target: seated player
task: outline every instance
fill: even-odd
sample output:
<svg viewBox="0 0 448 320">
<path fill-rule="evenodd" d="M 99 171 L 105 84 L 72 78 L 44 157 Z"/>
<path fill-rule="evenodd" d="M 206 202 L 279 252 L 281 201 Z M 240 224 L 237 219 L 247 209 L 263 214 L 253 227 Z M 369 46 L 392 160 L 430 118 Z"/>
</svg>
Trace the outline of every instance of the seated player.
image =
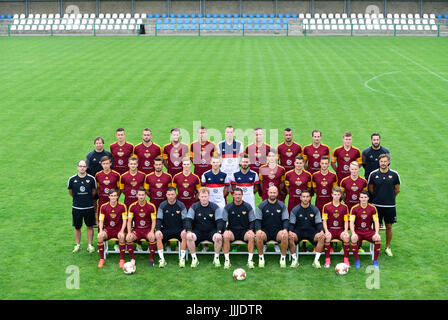
<svg viewBox="0 0 448 320">
<path fill-rule="evenodd" d="M 267 164 L 261 166 L 259 170 L 260 187 L 262 191 L 262 200 L 266 200 L 268 197 L 267 191 L 270 186 L 277 186 L 279 193 L 285 193 L 284 189 L 284 185 L 285 175 L 286 171 L 284 167 L 278 164 L 278 159 L 276 151 L 269 151 L 267 158 Z M 284 197 L 286 197 L 286 193 Z M 280 195 L 279 198 L 280 201 Z"/>
<path fill-rule="evenodd" d="M 223 235 L 224 241 L 223 249 L 225 258 L 224 269 L 227 269 L 231 267 L 229 255 L 230 247 L 230 242 L 239 240 L 248 242 L 248 248 L 249 256 L 247 265 L 251 269 L 255 268 L 252 260 L 253 256 L 255 236 L 254 230 L 255 224 L 255 214 L 251 205 L 243 201 L 243 190 L 240 188 L 236 188 L 233 193 L 233 201 L 225 206 L 223 212 L 223 220 L 228 223 Z"/>
<path fill-rule="evenodd" d="M 340 187 L 333 188 L 331 193 L 332 201 L 324 205 L 322 213 L 322 218 L 325 235 L 325 268 L 329 268 L 331 263 L 330 255 L 331 247 L 331 239 L 343 240 L 344 260 L 344 264 L 350 265 L 349 260 L 350 236 L 348 232 L 349 226 L 349 214 L 347 205 L 340 202 L 342 194 L 342 191 Z"/>
<path fill-rule="evenodd" d="M 185 156 L 182 160 L 182 171 L 179 173 L 173 176 L 172 183 L 173 187 L 177 188 L 179 200 L 186 206 L 187 210 L 190 208 L 193 203 L 197 202 L 197 191 L 201 186 L 201 182 L 200 178 L 191 171 L 191 159 Z"/>
<path fill-rule="evenodd" d="M 289 213 L 284 203 L 277 199 L 278 195 L 278 191 L 277 187 L 273 186 L 268 189 L 268 199 L 260 203 L 257 208 L 255 215 L 256 219 L 255 226 L 257 231 L 256 234 L 256 240 L 259 257 L 259 262 L 258 267 L 263 268 L 265 264 L 263 254 L 264 244 L 268 241 L 276 241 L 280 243 L 281 249 L 280 268 L 286 268 L 286 253 L 288 246 L 288 231 Z"/>
<path fill-rule="evenodd" d="M 224 208 L 226 204 L 226 199 L 229 192 L 230 183 L 230 179 L 227 174 L 220 170 L 221 165 L 222 161 L 220 157 L 214 156 L 211 160 L 211 169 L 203 173 L 201 177 L 202 186 L 207 187 L 210 191 L 210 201 L 216 203 L 220 208 Z"/>
<path fill-rule="evenodd" d="M 360 267 L 360 262 L 358 252 L 358 246 L 362 245 L 362 241 L 365 240 L 374 243 L 374 255 L 373 264 L 375 268 L 379 268 L 378 260 L 377 261 L 381 246 L 381 238 L 379 234 L 379 224 L 378 213 L 376 207 L 368 203 L 369 196 L 367 191 L 364 190 L 360 192 L 360 203 L 356 205 L 351 209 L 350 216 L 350 229 L 352 233 L 351 239 L 353 254 L 355 258 L 355 266 L 358 270 Z M 372 222 L 374 225 L 374 230 L 372 230 Z"/>
<path fill-rule="evenodd" d="M 166 265 L 163 252 L 164 246 L 170 239 L 178 239 L 181 243 L 181 255 L 179 263 L 179 267 L 185 267 L 185 259 L 187 246 L 186 239 L 186 232 L 183 228 L 183 220 L 187 213 L 185 205 L 177 199 L 176 189 L 173 187 L 168 187 L 166 193 L 167 200 L 161 203 L 157 211 L 156 230 L 155 236 L 157 243 L 157 248 L 160 260 L 159 261 L 159 267 L 164 268 Z"/>
<path fill-rule="evenodd" d="M 118 238 L 119 242 L 120 256 L 119 267 L 122 268 L 125 262 L 124 258 L 125 250 L 125 230 L 127 223 L 127 209 L 124 203 L 118 202 L 118 193 L 117 189 L 111 189 L 109 192 L 109 202 L 102 205 L 100 209 L 98 239 L 98 248 L 100 256 L 100 260 L 98 264 L 99 269 L 105 265 L 104 252 L 104 241 L 113 238 Z"/>
<path fill-rule="evenodd" d="M 146 191 L 144 187 L 140 187 L 137 192 L 137 201 L 130 205 L 128 212 L 128 226 L 127 224 L 128 233 L 126 239 L 128 251 L 132 262 L 135 264 L 134 250 L 135 250 L 134 242 L 145 239 L 147 240 L 150 253 L 149 260 L 149 265 L 151 268 L 154 264 L 154 256 L 156 248 L 155 236 L 154 232 L 156 219 L 156 207 L 151 203 L 146 200 Z M 134 221 L 134 227 L 132 230 L 132 224 Z"/>
<path fill-rule="evenodd" d="M 296 253 L 296 244 L 303 240 L 307 240 L 316 244 L 317 243 L 315 251 L 315 258 L 312 266 L 316 268 L 321 268 L 319 259 L 323 249 L 324 245 L 325 236 L 323 232 L 322 222 L 320 213 L 316 206 L 311 204 L 311 196 L 309 190 L 302 190 L 300 197 L 300 204 L 292 209 L 289 221 L 289 245 L 290 251 L 293 256 L 293 260 L 290 267 L 294 268 L 298 266 L 298 253 Z"/>
<path fill-rule="evenodd" d="M 196 255 L 196 246 L 201 242 L 206 240 L 214 242 L 215 254 L 213 263 L 216 267 L 220 267 L 219 255 L 222 247 L 222 233 L 225 227 L 225 224 L 222 218 L 222 209 L 217 205 L 209 201 L 209 190 L 205 187 L 201 187 L 199 190 L 199 201 L 193 204 L 188 211 L 184 221 L 184 228 L 187 233 L 187 245 L 192 257 L 191 267 L 194 268 L 198 266 L 199 262 Z"/>
</svg>

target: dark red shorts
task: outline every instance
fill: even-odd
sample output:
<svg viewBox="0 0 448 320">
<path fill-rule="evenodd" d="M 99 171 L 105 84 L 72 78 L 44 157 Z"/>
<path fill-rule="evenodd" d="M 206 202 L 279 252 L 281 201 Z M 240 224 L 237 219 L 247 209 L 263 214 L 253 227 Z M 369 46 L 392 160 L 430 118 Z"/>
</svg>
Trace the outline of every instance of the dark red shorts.
<svg viewBox="0 0 448 320">
<path fill-rule="evenodd" d="M 375 242 L 372 239 L 373 235 L 374 237 L 375 232 L 374 230 L 370 230 L 368 231 L 355 231 L 358 237 L 358 243 L 361 243 L 363 240 L 371 242 Z"/>
<path fill-rule="evenodd" d="M 343 229 L 328 229 L 328 230 L 331 234 L 332 235 L 332 239 L 342 240 L 341 239 L 341 233 L 345 230 Z"/>
<path fill-rule="evenodd" d="M 143 239 L 147 239 L 147 236 L 151 230 L 150 228 L 134 228 L 132 231 L 133 234 L 136 235 L 136 236 L 138 240 Z"/>
<path fill-rule="evenodd" d="M 107 236 L 107 239 L 116 238 L 118 238 L 118 233 L 119 233 L 121 229 L 113 228 L 104 228 L 106 229 L 102 229 L 106 232 Z"/>
</svg>

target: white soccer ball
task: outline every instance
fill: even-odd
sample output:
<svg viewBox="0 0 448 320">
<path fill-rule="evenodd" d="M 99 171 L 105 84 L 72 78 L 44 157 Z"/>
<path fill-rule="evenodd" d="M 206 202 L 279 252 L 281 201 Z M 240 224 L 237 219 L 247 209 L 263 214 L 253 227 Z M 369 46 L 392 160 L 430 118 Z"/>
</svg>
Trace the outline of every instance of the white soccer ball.
<svg viewBox="0 0 448 320">
<path fill-rule="evenodd" d="M 241 268 L 238 268 L 234 270 L 233 274 L 233 278 L 236 280 L 245 280 L 246 278 L 246 272 L 245 270 Z"/>
<path fill-rule="evenodd" d="M 131 274 L 135 273 L 136 269 L 136 267 L 134 263 L 130 262 L 126 262 L 123 267 L 123 272 L 126 274 Z"/>
<path fill-rule="evenodd" d="M 349 266 L 347 264 L 343 263 L 340 263 L 335 266 L 335 270 L 336 274 L 340 275 L 344 275 L 348 273 L 349 269 Z"/>
</svg>

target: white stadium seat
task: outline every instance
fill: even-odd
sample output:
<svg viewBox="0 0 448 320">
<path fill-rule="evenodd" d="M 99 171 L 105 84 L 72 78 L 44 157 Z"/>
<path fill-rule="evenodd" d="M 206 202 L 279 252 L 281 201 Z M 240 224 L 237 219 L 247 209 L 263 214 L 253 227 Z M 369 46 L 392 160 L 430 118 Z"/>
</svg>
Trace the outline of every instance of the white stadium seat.
<svg viewBox="0 0 448 320">
<path fill-rule="evenodd" d="M 429 19 L 429 15 L 427 14 L 423 14 L 422 18 L 425 19 Z"/>
<path fill-rule="evenodd" d="M 436 24 L 435 19 L 430 19 L 429 22 L 429 24 L 433 25 Z"/>
<path fill-rule="evenodd" d="M 18 25 L 12 25 L 10 29 L 12 31 L 16 31 L 18 27 Z"/>
<path fill-rule="evenodd" d="M 308 19 L 304 19 L 302 23 L 305 25 L 308 25 L 309 23 Z"/>
<path fill-rule="evenodd" d="M 334 18 L 334 14 L 333 13 L 329 13 L 328 16 L 329 19 L 333 19 Z"/>
<path fill-rule="evenodd" d="M 111 18 L 111 14 L 110 13 L 106 13 L 105 16 L 106 19 L 110 19 Z"/>
<path fill-rule="evenodd" d="M 358 19 L 363 19 L 364 17 L 362 13 L 358 13 L 357 16 Z"/>
<path fill-rule="evenodd" d="M 380 25 L 376 24 L 373 25 L 374 30 L 378 31 L 379 29 L 380 31 Z"/>
<path fill-rule="evenodd" d="M 91 19 L 95 19 L 96 17 L 95 13 L 91 13 L 90 16 Z"/>
<path fill-rule="evenodd" d="M 316 24 L 316 20 L 313 18 L 311 18 L 309 22 L 311 24 Z"/>
<path fill-rule="evenodd" d="M 404 31 L 408 31 L 409 30 L 409 26 L 407 25 L 403 25 L 402 28 Z"/>
<path fill-rule="evenodd" d="M 319 13 L 315 13 L 314 16 L 315 19 L 319 19 L 321 17 Z"/>
<path fill-rule="evenodd" d="M 18 25 L 17 30 L 21 31 L 24 30 L 24 25 Z"/>
<path fill-rule="evenodd" d="M 386 24 L 386 20 L 384 19 L 380 19 L 379 22 L 381 24 Z"/>
<path fill-rule="evenodd" d="M 132 17 L 130 13 L 127 13 L 125 16 L 126 19 L 131 19 Z"/>
<path fill-rule="evenodd" d="M 136 20 L 132 18 L 132 20 L 131 18 L 129 23 L 131 24 L 135 24 L 136 22 Z"/>
<path fill-rule="evenodd" d="M 38 28 L 37 25 L 32 25 L 31 28 L 32 31 L 37 31 Z"/>
<path fill-rule="evenodd" d="M 336 19 L 340 19 L 341 18 L 341 14 L 337 13 L 336 12 L 335 17 Z"/>
<path fill-rule="evenodd" d="M 332 25 L 331 28 L 333 30 L 337 30 L 337 28 L 338 30 L 337 25 Z"/>
<path fill-rule="evenodd" d="M 402 27 L 401 25 L 396 25 L 396 29 L 397 31 L 401 31 Z"/>
<path fill-rule="evenodd" d="M 47 31 L 51 30 L 52 26 L 47 24 L 45 27 L 46 32 Z"/>
<path fill-rule="evenodd" d="M 22 19 L 26 18 L 25 14 L 20 14 L 20 19 Z"/>
<path fill-rule="evenodd" d="M 385 18 L 384 14 L 381 13 L 377 16 L 381 19 L 384 19 Z"/>
<path fill-rule="evenodd" d="M 13 17 L 13 19 L 19 19 L 19 14 L 14 14 Z"/>
<path fill-rule="evenodd" d="M 400 17 L 400 15 L 396 13 L 393 15 L 394 20 L 395 19 L 399 19 Z"/>
<path fill-rule="evenodd" d="M 314 30 L 312 31 L 316 30 L 316 26 L 313 24 L 311 25 L 310 26 L 310 30 Z"/>
<path fill-rule="evenodd" d="M 344 19 L 348 18 L 347 14 L 345 13 L 344 12 L 341 16 L 342 19 Z"/>
<path fill-rule="evenodd" d="M 116 20 L 116 24 L 120 24 L 121 26 L 122 22 L 122 18 L 121 20 L 120 18 Z"/>
<path fill-rule="evenodd" d="M 32 13 L 28 15 L 29 20 L 30 19 L 33 19 L 34 17 L 34 13 L 33 15 Z"/>
<path fill-rule="evenodd" d="M 60 14 L 55 14 L 54 18 L 56 19 L 60 19 L 60 17 L 61 19 Z"/>
<path fill-rule="evenodd" d="M 112 18 L 110 19 L 109 20 L 109 24 L 115 24 L 115 20 Z"/>
<path fill-rule="evenodd" d="M 393 31 L 394 29 L 394 25 L 387 25 L 388 30 Z"/>
<path fill-rule="evenodd" d="M 30 29 L 30 25 L 25 25 L 24 28 L 25 31 L 29 31 Z"/>
<path fill-rule="evenodd" d="M 323 25 L 317 25 L 317 30 L 321 31 L 325 28 L 324 27 Z"/>
<path fill-rule="evenodd" d="M 70 24 L 68 24 L 67 26 L 66 24 L 66 29 L 67 31 L 71 31 L 73 28 L 74 27 Z"/>
<path fill-rule="evenodd" d="M 125 25 L 129 24 L 129 19 L 123 19 L 123 24 L 127 24 Z"/>
<path fill-rule="evenodd" d="M 80 25 L 79 24 L 75 24 L 74 26 L 73 24 L 73 30 L 78 31 L 80 29 Z"/>
<path fill-rule="evenodd" d="M 431 28 L 433 31 L 437 31 L 438 30 L 438 26 L 436 25 L 432 25 Z"/>
<path fill-rule="evenodd" d="M 359 25 L 358 24 L 354 24 L 353 26 L 353 30 L 357 30 L 355 31 L 359 30 Z"/>
<path fill-rule="evenodd" d="M 128 26 L 126 25 L 122 25 L 121 28 L 121 30 L 127 30 L 128 28 Z"/>
<path fill-rule="evenodd" d="M 106 30 L 107 28 L 107 26 L 105 25 L 101 25 L 100 28 L 100 30 Z"/>
<path fill-rule="evenodd" d="M 93 25 L 87 25 L 86 28 L 86 30 L 93 30 Z"/>
<path fill-rule="evenodd" d="M 85 31 L 86 29 L 86 25 L 80 25 L 79 28 L 81 31 Z"/>
<path fill-rule="evenodd" d="M 387 25 L 380 25 L 381 30 L 383 31 L 387 31 Z"/>
<path fill-rule="evenodd" d="M 117 19 L 118 18 L 118 14 L 117 13 L 113 13 L 112 16 L 113 19 Z"/>
<path fill-rule="evenodd" d="M 330 30 L 331 28 L 331 26 L 329 25 L 325 25 L 324 28 L 326 30 Z"/>
<path fill-rule="evenodd" d="M 351 30 L 351 25 L 345 25 L 345 30 Z M 342 27 L 344 27 L 343 25 Z"/>
<path fill-rule="evenodd" d="M 360 30 L 366 30 L 366 25 L 360 25 Z"/>
<path fill-rule="evenodd" d="M 118 17 L 118 18 L 123 19 L 124 19 L 125 16 L 124 13 L 120 13 Z"/>
<path fill-rule="evenodd" d="M 307 19 L 311 19 L 311 14 L 310 13 L 306 13 L 305 18 Z"/>
<path fill-rule="evenodd" d="M 393 16 L 390 12 L 389 15 L 388 13 L 386 17 L 389 19 L 392 19 L 393 17 Z"/>
<path fill-rule="evenodd" d="M 113 30 L 114 25 L 113 27 L 113 25 L 108 25 L 107 28 L 107 30 Z"/>
<path fill-rule="evenodd" d="M 137 22 L 137 24 L 142 24 L 143 23 L 142 19 L 138 19 Z"/>
<path fill-rule="evenodd" d="M 424 29 L 422 25 L 417 25 L 417 30 L 419 31 L 423 31 L 423 29 Z"/>
<path fill-rule="evenodd" d="M 120 30 L 120 25 L 116 24 L 114 27 L 114 30 Z"/>
</svg>

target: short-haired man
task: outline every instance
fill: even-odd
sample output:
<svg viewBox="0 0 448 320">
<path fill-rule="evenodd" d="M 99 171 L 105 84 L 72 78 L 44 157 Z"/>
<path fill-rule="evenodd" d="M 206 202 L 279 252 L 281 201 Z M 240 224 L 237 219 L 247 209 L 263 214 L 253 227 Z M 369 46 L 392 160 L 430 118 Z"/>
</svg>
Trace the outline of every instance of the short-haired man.
<svg viewBox="0 0 448 320">
<path fill-rule="evenodd" d="M 126 136 L 124 128 L 117 128 L 115 134 L 117 141 L 110 145 L 110 149 L 115 161 L 114 166 L 114 170 L 118 172 L 121 175 L 128 171 L 128 162 L 129 158 L 133 155 L 134 149 L 134 145 L 126 141 L 125 138 Z"/>
<path fill-rule="evenodd" d="M 239 163 L 239 158 L 244 152 L 244 147 L 241 141 L 234 139 L 234 128 L 231 126 L 227 126 L 225 129 L 225 140 L 220 142 L 217 147 L 217 155 L 221 157 L 222 161 L 221 170 L 225 173 L 230 177 L 236 172 L 238 172 L 240 168 Z"/>
<path fill-rule="evenodd" d="M 343 134 L 343 145 L 337 148 L 333 152 L 333 156 L 331 164 L 336 173 L 338 177 L 338 181 L 341 182 L 343 178 L 344 178 L 350 175 L 349 165 L 353 161 L 357 161 L 362 166 L 362 160 L 360 150 L 352 145 L 353 138 L 351 132 L 348 131 Z"/>
<path fill-rule="evenodd" d="M 323 227 L 325 234 L 325 268 L 329 268 L 331 263 L 330 257 L 331 247 L 331 240 L 335 239 L 343 241 L 344 261 L 345 264 L 350 265 L 349 260 L 350 236 L 348 232 L 349 228 L 349 212 L 348 208 L 345 204 L 341 203 L 342 191 L 340 187 L 334 187 L 331 192 L 332 201 L 323 206 L 322 215 Z"/>
<path fill-rule="evenodd" d="M 303 169 L 304 165 L 304 158 L 301 156 L 296 156 L 294 163 L 295 169 L 290 171 L 286 173 L 285 178 L 285 185 L 288 196 L 289 194 L 288 205 L 288 210 L 291 211 L 295 207 L 300 204 L 300 195 L 303 190 L 308 190 L 312 189 L 312 175 L 307 171 Z"/>
<path fill-rule="evenodd" d="M 381 145 L 381 137 L 379 133 L 372 133 L 371 138 L 371 146 L 362 151 L 362 164 L 364 168 L 364 175 L 366 180 L 367 180 L 371 172 L 379 168 L 379 156 L 383 154 L 389 154 L 390 158 L 390 151 L 386 148 Z"/>
<path fill-rule="evenodd" d="M 313 142 L 309 145 L 305 146 L 303 150 L 303 155 L 305 162 L 305 169 L 312 174 L 313 174 L 321 169 L 320 164 L 321 158 L 324 156 L 330 157 L 330 148 L 326 145 L 321 143 L 322 134 L 320 130 L 312 130 L 312 138 Z"/>
<path fill-rule="evenodd" d="M 127 209 L 126 205 L 118 201 L 118 190 L 112 188 L 109 192 L 110 201 L 102 205 L 100 209 L 98 239 L 98 248 L 100 256 L 100 260 L 98 264 L 99 269 L 103 267 L 105 263 L 104 254 L 104 241 L 113 238 L 118 238 L 119 242 L 120 256 L 119 267 L 122 268 L 125 262 L 124 258 L 125 250 L 125 242 L 127 222 Z"/>
<path fill-rule="evenodd" d="M 111 169 L 111 159 L 107 156 L 102 157 L 100 162 L 102 166 L 103 170 L 99 171 L 95 176 L 99 198 L 96 215 L 96 219 L 98 222 L 99 207 L 100 209 L 101 205 L 109 201 L 109 190 L 114 189 L 119 189 L 119 185 L 120 175 L 117 171 Z"/>
<path fill-rule="evenodd" d="M 250 169 L 254 171 L 258 174 L 260 169 L 261 165 L 265 164 L 267 160 L 267 156 L 271 148 L 270 146 L 264 142 L 264 138 L 263 129 L 257 126 L 254 131 L 255 142 L 250 144 L 245 148 L 244 153 L 248 155 L 250 164 Z M 261 188 L 259 194 L 261 193 Z"/>
<path fill-rule="evenodd" d="M 309 190 L 303 190 L 300 195 L 301 200 L 300 204 L 293 208 L 290 215 L 289 224 L 289 246 L 293 259 L 290 267 L 295 268 L 299 265 L 296 244 L 303 240 L 307 240 L 314 243 L 317 243 L 315 251 L 315 258 L 312 266 L 316 268 L 321 268 L 319 260 L 321 254 L 324 246 L 325 235 L 324 235 L 321 217 L 319 210 L 315 206 L 311 204 L 311 195 Z"/>
<path fill-rule="evenodd" d="M 187 210 L 197 201 L 197 192 L 201 186 L 200 178 L 191 171 L 191 161 L 189 157 L 185 157 L 182 162 L 183 171 L 175 175 L 172 180 L 172 186 L 178 190 L 178 197 L 181 202 L 186 206 Z"/>
<path fill-rule="evenodd" d="M 386 247 L 385 251 L 388 256 L 393 256 L 390 246 L 392 238 L 392 225 L 397 222 L 396 213 L 396 197 L 400 191 L 401 180 L 398 172 L 389 168 L 390 161 L 390 157 L 387 153 L 379 156 L 379 169 L 373 170 L 369 176 L 368 183 L 369 192 L 372 194 L 372 203 L 378 211 L 379 219 L 380 221 L 384 220 L 386 227 Z"/>
<path fill-rule="evenodd" d="M 196 255 L 196 246 L 203 241 L 213 241 L 215 250 L 215 256 L 213 261 L 214 267 L 220 267 L 219 255 L 222 247 L 222 234 L 225 228 L 225 224 L 222 218 L 222 209 L 217 205 L 209 201 L 209 191 L 206 187 L 199 188 L 199 202 L 194 203 L 188 211 L 185 219 L 184 220 L 184 228 L 187 233 L 187 245 L 192 257 L 191 267 L 194 268 L 198 266 L 199 262 Z"/>
<path fill-rule="evenodd" d="M 148 128 L 144 128 L 142 134 L 142 142 L 136 145 L 134 149 L 134 154 L 138 159 L 138 170 L 146 174 L 147 175 L 155 171 L 154 164 L 155 158 L 162 157 L 162 150 L 160 146 L 152 141 L 152 131 Z"/>
<path fill-rule="evenodd" d="M 281 250 L 280 267 L 285 269 L 286 265 L 286 252 L 288 248 L 288 233 L 289 213 L 284 203 L 277 199 L 278 195 L 278 191 L 277 187 L 273 186 L 268 189 L 268 199 L 261 202 L 258 206 L 255 214 L 256 241 L 259 258 L 259 267 L 264 269 L 265 263 L 263 252 L 265 243 L 269 241 L 276 241 L 280 243 Z"/>
<path fill-rule="evenodd" d="M 181 254 L 179 262 L 179 267 L 185 267 L 185 259 L 187 246 L 186 239 L 186 232 L 183 227 L 183 221 L 187 214 L 187 210 L 184 204 L 177 199 L 176 189 L 173 187 L 167 187 L 166 194 L 167 200 L 162 202 L 159 207 L 157 212 L 156 229 L 155 235 L 157 242 L 157 248 L 160 260 L 159 261 L 159 267 L 165 267 L 166 263 L 163 251 L 164 245 L 171 239 L 176 239 L 181 242 Z"/>
<path fill-rule="evenodd" d="M 125 199 L 124 197 L 124 202 L 127 208 L 133 203 L 137 200 L 137 192 L 140 187 L 144 185 L 146 175 L 142 172 L 138 171 L 138 159 L 135 157 L 130 157 L 128 162 L 129 170 L 123 174 L 120 178 L 119 184 L 121 192 L 124 193 Z"/>
<path fill-rule="evenodd" d="M 360 262 L 358 253 L 360 244 L 361 246 L 364 239 L 365 240 L 374 243 L 374 253 L 373 264 L 375 268 L 379 268 L 378 261 L 377 261 L 381 246 L 381 238 L 379 234 L 379 225 L 377 209 L 372 204 L 368 203 L 369 196 L 367 191 L 361 191 L 360 196 L 360 203 L 356 205 L 351 209 L 350 216 L 350 229 L 352 233 L 351 240 L 352 249 L 355 260 L 355 266 L 358 270 L 360 267 Z M 374 228 L 372 231 L 372 224 L 374 224 Z"/>
<path fill-rule="evenodd" d="M 194 165 L 194 172 L 200 179 L 206 171 L 211 170 L 211 165 L 212 157 L 216 155 L 216 145 L 212 142 L 207 139 L 207 131 L 205 126 L 201 126 L 198 130 L 198 140 L 190 144 L 190 157 Z"/>
<path fill-rule="evenodd" d="M 163 159 L 160 157 L 156 157 L 153 162 L 154 171 L 149 174 L 145 177 L 144 187 L 147 191 L 147 193 L 150 198 L 151 203 L 153 203 L 156 207 L 158 209 L 161 203 L 166 200 L 166 193 L 167 189 L 171 186 L 172 180 L 171 175 L 163 171 Z"/>
<path fill-rule="evenodd" d="M 94 204 L 94 199 L 97 193 L 96 185 L 96 181 L 94 177 L 86 172 L 87 166 L 85 161 L 82 160 L 77 163 L 77 173 L 68 179 L 68 192 L 73 199 L 72 206 L 72 218 L 74 229 L 74 233 L 76 244 L 73 251 L 74 254 L 80 250 L 81 232 L 83 218 L 87 228 L 88 247 L 87 249 L 89 253 L 95 252 L 95 250 L 92 244 L 93 238 L 93 227 L 96 223 Z"/>
<path fill-rule="evenodd" d="M 254 171 L 250 169 L 249 158 L 248 154 L 243 154 L 240 161 L 241 169 L 233 174 L 230 178 L 233 190 L 238 187 L 243 190 L 243 200 L 251 205 L 255 212 L 255 198 L 254 194 L 258 192 L 259 188 L 259 179 L 258 174 Z"/>
<path fill-rule="evenodd" d="M 260 167 L 259 172 L 260 187 L 262 191 L 262 200 L 266 200 L 268 197 L 268 188 L 272 186 L 276 186 L 279 191 L 279 201 L 280 199 L 280 194 L 284 189 L 284 184 L 286 171 L 284 167 L 278 164 L 278 160 L 276 152 L 272 150 L 273 151 L 269 151 L 267 159 L 268 163 Z"/>
<path fill-rule="evenodd" d="M 130 205 L 128 211 L 128 215 L 126 243 L 131 260 L 131 262 L 135 264 L 134 252 L 135 248 L 134 242 L 144 239 L 148 241 L 148 247 L 150 252 L 149 261 L 149 266 L 154 267 L 154 256 L 156 248 L 155 234 L 154 233 L 156 222 L 156 207 L 151 203 L 146 200 L 146 190 L 142 185 L 137 192 L 137 201 Z"/>
<path fill-rule="evenodd" d="M 342 190 L 342 194 L 345 204 L 348 206 L 349 212 L 353 206 L 359 203 L 359 195 L 362 190 L 367 191 L 367 181 L 363 178 L 359 176 L 359 170 L 360 166 L 358 162 L 352 161 L 349 166 L 350 170 L 350 175 L 346 177 L 340 182 L 340 186 Z"/>
<path fill-rule="evenodd" d="M 182 164 L 182 158 L 189 156 L 189 147 L 185 144 L 180 141 L 181 137 L 180 130 L 179 128 L 171 128 L 171 142 L 163 147 L 163 154 L 164 164 L 169 174 L 174 177 L 178 173 L 182 172 L 183 169 Z"/>
<path fill-rule="evenodd" d="M 277 152 L 280 165 L 284 167 L 286 171 L 293 170 L 294 168 L 294 163 L 295 157 L 302 154 L 302 149 L 301 145 L 293 141 L 293 133 L 291 128 L 285 128 L 283 135 L 285 141 L 277 146 Z"/>
<path fill-rule="evenodd" d="M 313 189 L 316 195 L 315 206 L 322 212 L 323 207 L 326 203 L 331 202 L 331 192 L 332 188 L 336 187 L 338 182 L 336 174 L 330 171 L 329 170 L 330 160 L 328 156 L 322 156 L 320 162 L 320 171 L 316 172 L 312 175 L 312 179 Z"/>
<path fill-rule="evenodd" d="M 230 182 L 228 175 L 220 170 L 222 159 L 218 156 L 214 156 L 211 161 L 212 168 L 204 173 L 201 178 L 202 187 L 203 186 L 207 187 L 210 191 L 210 201 L 216 203 L 220 208 L 224 208 L 226 204 L 226 198 L 229 192 Z"/>
<path fill-rule="evenodd" d="M 107 156 L 111 159 L 112 163 L 112 167 L 114 165 L 114 161 L 112 153 L 104 149 L 104 139 L 101 137 L 97 137 L 94 139 L 94 143 L 95 149 L 88 153 L 85 160 L 87 167 L 87 174 L 89 174 L 93 176 L 95 176 L 97 172 L 101 171 L 102 169 L 100 161 L 103 156 Z"/>
<path fill-rule="evenodd" d="M 247 264 L 250 269 L 254 268 L 253 258 L 255 237 L 254 229 L 255 225 L 255 214 L 250 204 L 243 201 L 243 190 L 240 188 L 236 188 L 233 193 L 233 201 L 225 206 L 223 212 L 223 221 L 228 223 L 223 235 L 224 243 L 223 249 L 225 258 L 224 268 L 226 269 L 230 268 L 230 243 L 233 241 L 239 240 L 247 242 L 249 255 Z"/>
</svg>

